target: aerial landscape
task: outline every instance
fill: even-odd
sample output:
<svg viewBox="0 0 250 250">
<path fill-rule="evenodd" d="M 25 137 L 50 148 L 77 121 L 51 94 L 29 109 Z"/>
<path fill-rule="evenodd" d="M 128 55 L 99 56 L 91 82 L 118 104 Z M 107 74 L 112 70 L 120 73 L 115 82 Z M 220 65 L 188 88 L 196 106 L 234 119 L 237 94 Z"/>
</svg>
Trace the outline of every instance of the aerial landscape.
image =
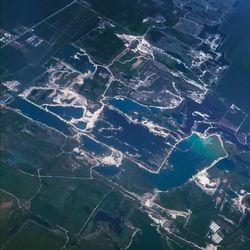
<svg viewBox="0 0 250 250">
<path fill-rule="evenodd" d="M 0 163 L 0 249 L 5 250 L 213 250 L 250 250 L 250 0 L 36 0 L 1 0 L 0 33 Z"/>
</svg>

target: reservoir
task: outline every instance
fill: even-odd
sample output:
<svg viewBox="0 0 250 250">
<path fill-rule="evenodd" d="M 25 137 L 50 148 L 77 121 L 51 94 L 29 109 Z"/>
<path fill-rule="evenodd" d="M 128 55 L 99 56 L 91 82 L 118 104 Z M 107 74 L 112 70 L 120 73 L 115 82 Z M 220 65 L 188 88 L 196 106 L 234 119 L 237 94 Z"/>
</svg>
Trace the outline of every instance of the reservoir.
<svg viewBox="0 0 250 250">
<path fill-rule="evenodd" d="M 161 190 L 165 190 L 183 185 L 185 183 L 194 175 L 200 170 L 209 166 L 216 160 L 221 157 L 225 157 L 226 153 L 223 148 L 220 141 L 217 136 L 213 135 L 209 137 L 205 138 L 201 138 L 196 134 L 194 134 L 189 137 L 183 141 L 178 144 L 176 150 L 173 151 L 168 160 L 167 167 L 166 169 L 162 169 L 159 174 L 155 174 L 145 173 L 146 177 L 155 186 Z"/>
<path fill-rule="evenodd" d="M 66 135 L 71 135 L 72 133 L 68 124 L 65 122 L 61 120 L 56 116 L 42 108 L 41 108 L 26 100 L 22 98 L 18 97 L 16 97 L 9 105 L 12 109 L 17 109 L 22 112 L 21 113 L 35 121 L 39 122 L 55 129 L 61 132 Z"/>
</svg>

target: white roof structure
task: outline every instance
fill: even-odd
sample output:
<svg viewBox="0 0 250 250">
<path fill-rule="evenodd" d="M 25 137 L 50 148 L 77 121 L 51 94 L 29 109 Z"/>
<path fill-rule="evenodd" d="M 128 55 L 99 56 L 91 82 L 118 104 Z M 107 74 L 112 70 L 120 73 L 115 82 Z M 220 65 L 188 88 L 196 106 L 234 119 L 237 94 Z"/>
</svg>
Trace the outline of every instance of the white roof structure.
<svg viewBox="0 0 250 250">
<path fill-rule="evenodd" d="M 220 226 L 213 221 L 212 221 L 210 225 L 210 229 L 215 233 L 216 232 L 220 229 Z"/>
<path fill-rule="evenodd" d="M 216 233 L 212 235 L 212 238 L 213 242 L 217 244 L 221 242 L 223 239 L 221 236 Z"/>
</svg>

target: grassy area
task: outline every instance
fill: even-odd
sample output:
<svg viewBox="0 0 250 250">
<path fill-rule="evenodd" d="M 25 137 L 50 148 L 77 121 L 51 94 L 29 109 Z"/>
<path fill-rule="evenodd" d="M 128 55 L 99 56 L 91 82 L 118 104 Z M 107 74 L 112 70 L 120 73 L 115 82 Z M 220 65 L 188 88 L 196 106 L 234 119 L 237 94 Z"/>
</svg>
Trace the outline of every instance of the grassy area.
<svg viewBox="0 0 250 250">
<path fill-rule="evenodd" d="M 93 210 L 97 205 L 103 197 L 109 190 L 107 186 L 98 182 L 94 180 L 86 180 L 82 181 L 63 179 L 43 179 L 43 186 L 38 196 L 33 200 L 31 209 L 33 214 L 39 215 L 45 220 L 53 224 L 57 224 L 64 227 L 72 233 L 74 234 L 78 232 Z"/>
<path fill-rule="evenodd" d="M 43 249 L 50 250 L 54 250 L 61 249 L 61 248 L 64 244 L 66 240 L 61 236 L 59 236 L 36 224 L 32 222 L 28 222 L 13 238 L 7 245 L 7 250 L 45 250 Z"/>
<path fill-rule="evenodd" d="M 16 196 L 20 199 L 27 200 L 31 198 L 37 191 L 40 185 L 39 180 L 37 177 L 32 177 L 28 175 L 24 174 L 20 172 L 15 168 L 6 164 L 2 163 L 0 167 L 1 179 L 1 188 L 11 193 Z"/>
<path fill-rule="evenodd" d="M 120 249 L 124 249 L 128 245 L 133 234 L 135 230 L 125 225 L 128 223 L 136 208 L 135 204 L 131 201 L 123 198 L 123 196 L 119 193 L 114 191 L 104 200 L 100 207 L 93 216 L 82 236 L 83 236 L 82 245 L 89 245 L 93 244 L 93 237 L 102 240 L 104 234 L 108 240 L 109 238 L 108 242 L 103 242 L 106 246 L 110 246 L 110 240 L 114 244 L 109 248 L 112 249 L 116 246 Z M 90 249 L 89 247 L 85 249 Z M 102 236 L 97 235 L 102 235 Z"/>
<path fill-rule="evenodd" d="M 91 240 L 83 240 L 81 241 L 79 246 L 75 249 L 83 249 L 100 250 L 98 249 L 107 250 L 116 250 L 116 249 L 111 237 L 106 233 L 101 233 L 103 234 L 98 235 L 98 237 L 90 239 Z"/>
<path fill-rule="evenodd" d="M 14 211 L 18 209 L 18 204 L 16 199 L 10 195 L 2 191 L 0 191 L 0 216 L 1 224 L 0 222 L 1 227 L 8 221 Z"/>
</svg>

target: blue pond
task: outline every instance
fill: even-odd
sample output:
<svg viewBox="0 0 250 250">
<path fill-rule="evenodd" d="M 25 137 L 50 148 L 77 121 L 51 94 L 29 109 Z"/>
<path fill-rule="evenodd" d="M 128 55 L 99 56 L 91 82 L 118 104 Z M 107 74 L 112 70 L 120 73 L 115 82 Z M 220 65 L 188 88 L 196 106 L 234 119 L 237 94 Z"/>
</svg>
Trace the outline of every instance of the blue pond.
<svg viewBox="0 0 250 250">
<path fill-rule="evenodd" d="M 88 152 L 94 152 L 96 154 L 101 155 L 105 155 L 107 152 L 107 148 L 102 145 L 103 144 L 98 143 L 94 140 L 86 136 L 82 136 L 82 143 L 81 147 Z"/>
<path fill-rule="evenodd" d="M 150 111 L 155 113 L 159 113 L 160 111 L 159 109 L 152 107 L 147 107 L 140 104 L 128 98 L 112 98 L 114 99 L 110 99 L 109 102 L 112 106 L 116 108 L 122 112 L 127 114 L 136 112 L 139 114 L 139 118 L 142 118 L 142 114 L 144 113 L 148 113 Z"/>
<path fill-rule="evenodd" d="M 133 101 L 129 99 L 125 98 L 114 98 L 110 100 L 110 104 L 121 111 L 125 113 L 134 112 L 147 112 L 149 110 L 148 108 Z"/>
<path fill-rule="evenodd" d="M 235 169 L 235 165 L 234 162 L 228 159 L 224 159 L 222 160 L 216 164 L 216 168 L 217 167 L 222 170 L 228 170 L 233 171 Z"/>
<path fill-rule="evenodd" d="M 120 169 L 115 166 L 108 166 L 110 167 L 104 166 L 97 166 L 99 167 L 95 167 L 94 170 L 95 170 L 99 173 L 107 177 L 110 176 L 112 176 L 118 174 L 120 171 Z"/>
<path fill-rule="evenodd" d="M 76 126 L 78 128 L 82 130 L 84 130 L 86 127 L 86 123 L 85 122 L 81 122 L 81 121 L 77 123 Z"/>
<path fill-rule="evenodd" d="M 36 121 L 42 123 L 59 131 L 65 134 L 66 135 L 70 135 L 71 133 L 69 125 L 65 122 L 59 119 L 59 118 L 43 109 L 38 107 L 32 103 L 22 98 L 18 97 L 17 97 L 8 105 L 12 108 L 20 110 L 23 114 Z"/>
<path fill-rule="evenodd" d="M 84 109 L 80 107 L 68 106 L 45 106 L 48 110 L 60 116 L 64 119 L 69 121 L 70 120 L 73 118 L 78 119 L 82 117 L 84 113 Z"/>
</svg>

